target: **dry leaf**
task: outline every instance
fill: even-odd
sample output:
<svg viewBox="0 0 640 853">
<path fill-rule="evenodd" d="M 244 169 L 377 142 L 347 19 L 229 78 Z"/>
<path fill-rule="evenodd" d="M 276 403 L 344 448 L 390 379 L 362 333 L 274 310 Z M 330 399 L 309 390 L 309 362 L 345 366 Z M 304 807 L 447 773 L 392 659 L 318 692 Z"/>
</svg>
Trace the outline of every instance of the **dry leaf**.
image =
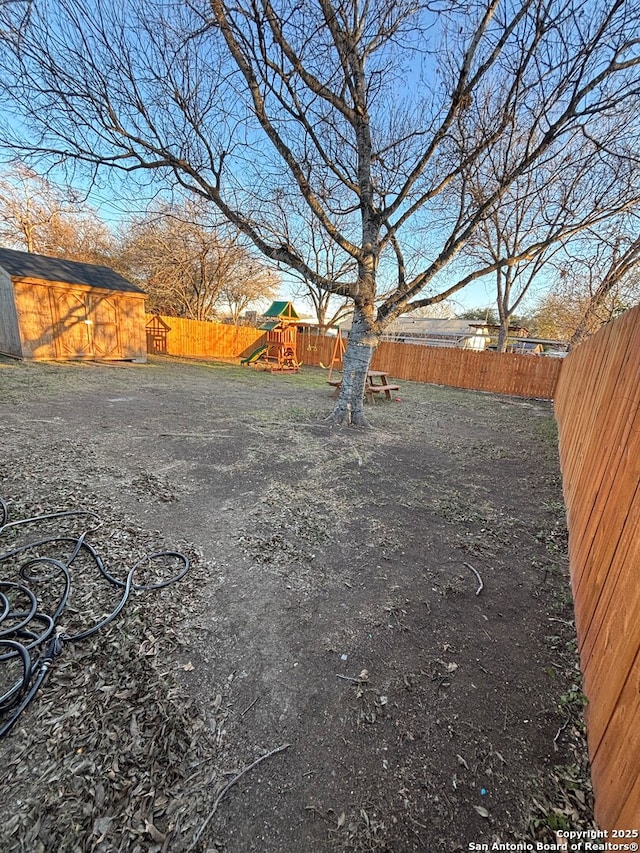
<svg viewBox="0 0 640 853">
<path fill-rule="evenodd" d="M 484 818 L 489 818 L 489 813 L 487 809 L 481 806 L 474 806 L 474 808 L 479 815 Z"/>
<path fill-rule="evenodd" d="M 94 835 L 99 837 L 97 844 L 104 840 L 104 839 L 112 824 L 113 818 L 108 816 L 94 819 L 92 831 Z"/>
<path fill-rule="evenodd" d="M 145 819 L 145 830 L 151 837 L 154 841 L 158 843 L 162 843 L 166 840 L 166 836 L 157 829 L 154 824 Z"/>
<path fill-rule="evenodd" d="M 195 667 L 194 666 L 191 662 L 189 662 L 183 666 L 183 670 L 188 671 L 194 671 Z"/>
<path fill-rule="evenodd" d="M 340 816 L 338 820 L 337 827 L 339 830 L 344 824 L 346 819 L 346 815 L 344 811 L 343 811 Z"/>
</svg>

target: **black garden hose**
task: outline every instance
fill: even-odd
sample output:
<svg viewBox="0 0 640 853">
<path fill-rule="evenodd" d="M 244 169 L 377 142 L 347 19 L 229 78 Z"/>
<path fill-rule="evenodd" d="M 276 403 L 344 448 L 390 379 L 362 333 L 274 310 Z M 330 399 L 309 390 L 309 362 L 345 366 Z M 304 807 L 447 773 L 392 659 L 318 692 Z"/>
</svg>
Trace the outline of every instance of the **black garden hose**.
<svg viewBox="0 0 640 853">
<path fill-rule="evenodd" d="M 76 642 L 94 635 L 118 616 L 124 607 L 132 591 L 146 591 L 164 588 L 182 579 L 190 567 L 188 556 L 178 551 L 156 551 L 138 560 L 129 570 L 124 580 L 110 574 L 96 549 L 87 541 L 85 532 L 77 536 L 68 535 L 48 536 L 24 542 L 0 554 L 0 562 L 33 553 L 19 568 L 20 582 L 0 579 L 0 667 L 18 667 L 18 675 L 9 675 L 10 684 L 0 695 L 0 738 L 8 733 L 47 679 L 51 668 L 66 643 Z M 122 591 L 120 599 L 111 612 L 86 629 L 72 634 L 66 633 L 59 623 L 65 611 L 72 589 L 72 567 L 80 555 L 89 560 L 105 580 Z M 10 528 L 33 526 L 58 519 L 85 516 L 99 521 L 98 514 L 89 510 L 76 510 L 50 513 L 9 522 L 8 504 L 0 496 L 0 536 Z M 134 575 L 145 565 L 167 559 L 178 561 L 179 569 L 172 577 L 155 583 L 134 584 Z M 33 588 L 43 581 L 59 581 L 61 591 L 51 614 L 42 612 L 37 594 Z M 63 559 L 37 554 L 39 550 L 62 546 L 69 549 L 69 556 Z"/>
</svg>

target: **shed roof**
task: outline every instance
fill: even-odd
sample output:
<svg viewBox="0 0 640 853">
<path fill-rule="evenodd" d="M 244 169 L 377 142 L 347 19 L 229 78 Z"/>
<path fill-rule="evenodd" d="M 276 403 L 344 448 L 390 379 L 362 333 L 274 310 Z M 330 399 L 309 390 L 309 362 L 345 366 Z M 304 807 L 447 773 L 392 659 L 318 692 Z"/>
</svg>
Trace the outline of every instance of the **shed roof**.
<svg viewBox="0 0 640 853">
<path fill-rule="evenodd" d="M 138 293 L 143 295 L 144 291 L 108 267 L 73 261 L 31 253 L 7 249 L 0 247 L 0 265 L 10 276 L 29 277 L 72 284 L 80 284 L 105 290 Z"/>
</svg>

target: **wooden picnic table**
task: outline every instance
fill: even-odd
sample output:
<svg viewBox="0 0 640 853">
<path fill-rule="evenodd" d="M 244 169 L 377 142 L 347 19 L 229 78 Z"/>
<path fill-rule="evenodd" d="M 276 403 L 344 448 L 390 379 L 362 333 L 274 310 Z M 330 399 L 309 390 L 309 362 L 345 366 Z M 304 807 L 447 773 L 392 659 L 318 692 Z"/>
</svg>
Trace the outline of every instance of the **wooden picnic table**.
<svg viewBox="0 0 640 853">
<path fill-rule="evenodd" d="M 376 370 L 369 370 L 367 374 L 367 378 L 365 386 L 365 397 L 369 402 L 373 402 L 376 396 L 383 393 L 388 400 L 391 400 L 391 392 L 400 390 L 397 384 L 392 384 L 386 371 Z M 334 395 L 338 395 L 342 383 L 342 379 L 332 379 L 326 381 L 335 388 Z"/>
<path fill-rule="evenodd" d="M 391 400 L 391 392 L 400 390 L 397 384 L 392 384 L 386 371 L 374 370 L 369 370 L 367 376 L 367 380 L 365 388 L 365 394 L 373 401 L 375 395 L 383 393 L 388 400 Z"/>
</svg>

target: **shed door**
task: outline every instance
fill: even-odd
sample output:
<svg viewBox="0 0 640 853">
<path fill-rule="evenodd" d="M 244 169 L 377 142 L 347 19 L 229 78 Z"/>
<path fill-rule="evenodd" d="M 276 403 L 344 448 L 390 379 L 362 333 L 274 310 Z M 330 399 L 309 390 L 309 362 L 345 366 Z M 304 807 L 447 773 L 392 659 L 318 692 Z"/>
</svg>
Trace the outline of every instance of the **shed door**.
<svg viewBox="0 0 640 853">
<path fill-rule="evenodd" d="M 93 338 L 93 345 L 96 357 L 105 358 L 120 358 L 122 354 L 119 335 L 118 314 L 118 303 L 114 298 L 105 296 L 91 296 L 90 302 Z"/>
<path fill-rule="evenodd" d="M 87 297 L 83 291 L 64 290 L 60 289 L 54 291 L 54 298 L 57 320 L 57 340 L 59 352 L 62 357 L 73 358 L 93 357 L 91 322 L 89 315 Z"/>
</svg>

